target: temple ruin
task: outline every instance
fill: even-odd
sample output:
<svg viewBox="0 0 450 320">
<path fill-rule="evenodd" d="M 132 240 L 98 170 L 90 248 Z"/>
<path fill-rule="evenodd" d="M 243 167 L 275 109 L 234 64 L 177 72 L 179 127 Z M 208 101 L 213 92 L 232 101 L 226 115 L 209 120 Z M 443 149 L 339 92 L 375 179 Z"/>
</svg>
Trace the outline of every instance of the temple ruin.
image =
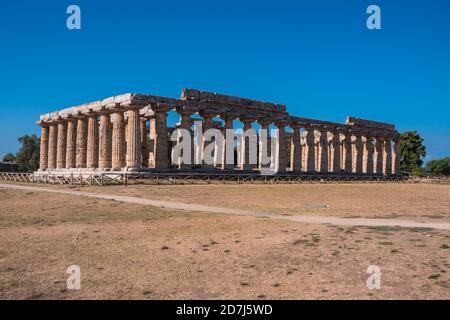
<svg viewBox="0 0 450 320">
<path fill-rule="evenodd" d="M 285 105 L 271 103 L 184 88 L 180 99 L 141 94 L 125 94 L 42 115 L 37 123 L 41 126 L 40 169 L 36 174 L 59 174 L 91 172 L 118 172 L 131 171 L 146 172 L 213 171 L 219 173 L 248 172 L 258 174 L 262 166 L 247 164 L 249 143 L 241 143 L 235 146 L 244 160 L 234 165 L 218 160 L 218 164 L 184 165 L 175 165 L 170 161 L 171 143 L 168 135 L 176 128 L 168 128 L 167 115 L 169 111 L 176 111 L 181 118 L 176 127 L 192 131 L 195 119 L 202 122 L 202 131 L 215 127 L 220 130 L 233 129 L 233 120 L 242 121 L 244 130 L 251 128 L 255 121 L 261 129 L 278 128 L 277 153 L 271 155 L 279 165 L 278 174 L 367 175 L 389 176 L 400 175 L 399 135 L 394 125 L 349 117 L 344 124 L 292 116 L 287 113 Z M 194 139 L 192 149 L 201 153 L 206 144 Z M 268 148 L 260 141 L 258 147 L 259 152 Z M 225 143 L 236 144 L 234 140 Z"/>
</svg>

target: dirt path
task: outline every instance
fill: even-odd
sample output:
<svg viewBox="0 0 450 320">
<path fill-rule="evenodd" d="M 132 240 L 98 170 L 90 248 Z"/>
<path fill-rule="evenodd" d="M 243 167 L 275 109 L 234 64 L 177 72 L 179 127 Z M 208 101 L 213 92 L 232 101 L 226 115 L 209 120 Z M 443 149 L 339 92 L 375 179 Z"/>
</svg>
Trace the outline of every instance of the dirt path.
<svg viewBox="0 0 450 320">
<path fill-rule="evenodd" d="M 67 190 L 60 190 L 41 187 L 6 184 L 0 184 L 0 188 L 4 188 L 42 192 L 65 194 L 86 197 L 96 198 L 151 206 L 179 210 L 196 211 L 243 216 L 263 217 L 266 218 L 306 223 L 327 224 L 331 224 L 341 226 L 370 226 L 375 227 L 380 226 L 414 228 L 430 228 L 444 230 L 450 230 L 450 223 L 439 223 L 400 219 L 358 218 L 346 218 L 330 216 L 287 215 L 274 214 L 269 212 L 259 212 L 253 211 L 193 204 L 145 199 L 136 197 L 100 194 L 96 193 Z"/>
</svg>

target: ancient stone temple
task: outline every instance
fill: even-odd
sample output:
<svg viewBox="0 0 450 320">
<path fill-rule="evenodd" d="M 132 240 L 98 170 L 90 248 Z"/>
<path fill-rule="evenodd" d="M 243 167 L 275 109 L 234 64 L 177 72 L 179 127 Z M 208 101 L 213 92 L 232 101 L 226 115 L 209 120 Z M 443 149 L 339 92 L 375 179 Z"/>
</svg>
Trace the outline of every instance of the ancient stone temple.
<svg viewBox="0 0 450 320">
<path fill-rule="evenodd" d="M 260 173 L 263 165 L 249 164 L 249 143 L 236 144 L 235 140 L 223 142 L 232 145 L 242 160 L 235 164 L 219 161 L 215 164 L 186 165 L 173 163 L 170 156 L 173 145 L 169 137 L 174 128 L 168 127 L 167 116 L 169 111 L 178 112 L 180 120 L 176 128 L 182 128 L 192 132 L 195 124 L 200 122 L 204 131 L 213 128 L 221 130 L 232 129 L 237 120 L 242 122 L 244 130 L 258 125 L 260 129 L 278 128 L 277 148 L 270 148 L 271 139 L 258 139 L 258 153 L 276 150 L 270 156 L 278 163 L 278 174 L 391 175 L 400 175 L 399 135 L 394 125 L 348 117 L 346 123 L 337 123 L 288 115 L 283 105 L 184 88 L 180 99 L 141 94 L 125 94 L 42 115 L 38 123 L 41 127 L 40 168 L 37 174 L 57 174 L 83 172 L 106 172 L 141 171 L 160 172 L 190 170 L 209 170 L 226 173 L 241 172 Z M 192 139 L 192 153 L 201 154 L 208 144 L 204 141 Z M 226 158 L 226 152 L 222 152 L 220 157 Z"/>
</svg>

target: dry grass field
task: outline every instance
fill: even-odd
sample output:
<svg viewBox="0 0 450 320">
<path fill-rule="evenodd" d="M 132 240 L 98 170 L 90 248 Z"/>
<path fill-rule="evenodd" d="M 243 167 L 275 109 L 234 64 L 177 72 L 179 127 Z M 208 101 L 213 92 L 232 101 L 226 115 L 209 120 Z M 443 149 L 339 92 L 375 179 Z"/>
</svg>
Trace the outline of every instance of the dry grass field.
<svg viewBox="0 0 450 320">
<path fill-rule="evenodd" d="M 145 198 L 201 204 L 224 207 L 288 214 L 299 214 L 353 217 L 390 218 L 399 217 L 418 217 L 450 221 L 450 185 L 420 184 L 310 184 L 290 185 L 286 184 L 272 185 L 219 185 L 177 185 L 155 186 L 134 185 L 126 188 L 122 186 L 98 187 L 88 187 L 80 189 L 101 193 L 108 193 L 135 196 Z"/>
<path fill-rule="evenodd" d="M 385 227 L 343 227 L 206 213 L 190 212 L 67 195 L 0 188 L 0 299 L 302 299 L 415 299 L 450 298 L 450 232 L 443 230 Z M 450 186 L 421 184 L 316 185 L 293 185 L 253 186 L 243 185 L 92 187 L 77 188 L 84 191 L 132 195 L 140 197 L 283 213 L 359 217 L 412 217 L 436 221 L 450 221 Z M 82 290 L 66 290 L 67 267 L 74 264 L 81 267 Z M 377 265 L 382 269 L 381 290 L 369 290 L 366 285 L 368 265 Z"/>
</svg>

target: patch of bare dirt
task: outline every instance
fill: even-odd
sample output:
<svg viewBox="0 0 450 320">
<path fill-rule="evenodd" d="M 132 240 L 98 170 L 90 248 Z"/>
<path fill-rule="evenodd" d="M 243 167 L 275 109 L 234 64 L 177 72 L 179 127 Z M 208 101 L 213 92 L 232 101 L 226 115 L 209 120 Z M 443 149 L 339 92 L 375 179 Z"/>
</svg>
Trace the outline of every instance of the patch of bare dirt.
<svg viewBox="0 0 450 320">
<path fill-rule="evenodd" d="M 262 218 L 227 216 L 203 213 L 191 213 L 104 200 L 88 199 L 65 195 L 0 189 L 0 298 L 7 299 L 215 299 L 385 299 L 450 298 L 449 261 L 450 234 L 446 231 L 381 227 L 346 228 L 270 220 Z M 78 291 L 66 290 L 67 267 L 74 264 L 80 265 L 82 274 L 82 289 Z M 367 267 L 374 264 L 382 269 L 381 290 L 370 290 L 366 288 Z M 159 196 L 154 190 L 149 190 L 149 196 Z"/>
</svg>

